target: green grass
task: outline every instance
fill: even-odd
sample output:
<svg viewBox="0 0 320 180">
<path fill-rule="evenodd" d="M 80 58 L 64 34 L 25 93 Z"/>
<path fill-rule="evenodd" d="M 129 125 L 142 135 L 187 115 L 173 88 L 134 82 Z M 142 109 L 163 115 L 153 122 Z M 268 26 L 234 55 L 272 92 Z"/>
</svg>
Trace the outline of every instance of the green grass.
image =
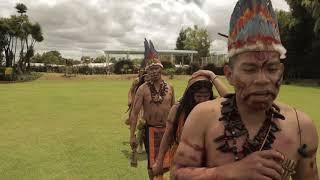
<svg viewBox="0 0 320 180">
<path fill-rule="evenodd" d="M 38 80 L 33 82 L 13 84 L 0 84 L 0 180 L 40 180 L 55 179 L 59 180 L 106 179 L 114 180 L 119 179 L 147 179 L 145 155 L 140 155 L 139 168 L 131 168 L 129 162 L 130 149 L 128 143 L 129 129 L 124 125 L 127 91 L 132 81 L 127 80 L 116 80 L 100 81 L 96 80 L 70 81 L 52 81 Z M 306 112 L 314 119 L 319 130 L 320 124 L 320 114 L 319 110 L 320 88 L 315 87 L 283 86 L 280 95 L 281 100 Z M 174 80 L 169 82 L 174 85 L 176 98 L 180 97 L 186 85 L 186 80 Z"/>
</svg>

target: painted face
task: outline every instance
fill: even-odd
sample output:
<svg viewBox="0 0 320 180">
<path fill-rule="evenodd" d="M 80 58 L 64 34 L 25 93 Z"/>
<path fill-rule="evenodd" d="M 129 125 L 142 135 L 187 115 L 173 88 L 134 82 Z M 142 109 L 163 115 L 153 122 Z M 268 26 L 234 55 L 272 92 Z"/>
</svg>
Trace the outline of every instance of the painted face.
<svg viewBox="0 0 320 180">
<path fill-rule="evenodd" d="M 144 77 L 144 81 L 146 82 L 150 80 L 150 78 L 148 74 L 145 74 Z"/>
<path fill-rule="evenodd" d="M 207 101 L 210 99 L 210 90 L 206 88 L 202 88 L 195 93 L 194 94 L 194 99 L 196 103 L 197 104 Z"/>
<path fill-rule="evenodd" d="M 160 79 L 161 77 L 161 72 L 162 68 L 161 67 L 157 65 L 152 65 L 154 66 L 149 67 L 147 70 L 148 75 L 151 81 L 155 81 Z"/>
<path fill-rule="evenodd" d="M 225 68 L 225 73 L 230 83 L 234 86 L 237 97 L 237 101 L 240 101 L 240 103 L 245 105 L 251 109 L 260 110 L 268 109 L 272 104 L 276 97 L 277 97 L 282 79 L 283 71 L 284 67 L 280 60 L 278 52 L 264 51 L 261 52 L 248 52 L 237 55 L 234 60 L 233 67 L 229 67 Z"/>
</svg>

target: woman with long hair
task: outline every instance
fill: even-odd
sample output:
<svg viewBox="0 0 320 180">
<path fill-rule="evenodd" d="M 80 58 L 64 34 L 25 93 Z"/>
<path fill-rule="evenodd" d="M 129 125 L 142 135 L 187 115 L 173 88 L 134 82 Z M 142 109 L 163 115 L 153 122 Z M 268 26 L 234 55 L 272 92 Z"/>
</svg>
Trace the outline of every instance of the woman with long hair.
<svg viewBox="0 0 320 180">
<path fill-rule="evenodd" d="M 171 161 L 173 157 L 180 140 L 181 133 L 186 119 L 189 114 L 196 105 L 203 102 L 214 99 L 215 97 L 212 90 L 213 84 L 221 97 L 227 94 L 226 88 L 213 72 L 205 70 L 200 70 L 193 74 L 191 78 L 189 79 L 188 84 L 183 96 L 170 110 L 166 124 L 166 130 L 162 139 L 159 152 L 157 158 L 157 160 L 153 167 L 153 173 L 155 176 L 163 173 L 169 169 L 165 169 L 171 164 L 168 164 L 168 157 L 165 167 L 164 165 L 165 157 L 167 152 L 170 147 L 171 149 L 169 153 L 170 159 Z"/>
</svg>

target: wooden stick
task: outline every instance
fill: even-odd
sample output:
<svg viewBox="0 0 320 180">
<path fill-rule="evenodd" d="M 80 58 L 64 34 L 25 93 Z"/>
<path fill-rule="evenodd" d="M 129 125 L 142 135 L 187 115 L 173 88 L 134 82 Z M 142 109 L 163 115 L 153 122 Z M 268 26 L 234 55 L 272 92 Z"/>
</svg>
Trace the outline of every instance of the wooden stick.
<svg viewBox="0 0 320 180">
<path fill-rule="evenodd" d="M 137 167 L 138 165 L 137 156 L 137 152 L 135 147 L 132 151 L 131 158 L 131 167 Z"/>
</svg>

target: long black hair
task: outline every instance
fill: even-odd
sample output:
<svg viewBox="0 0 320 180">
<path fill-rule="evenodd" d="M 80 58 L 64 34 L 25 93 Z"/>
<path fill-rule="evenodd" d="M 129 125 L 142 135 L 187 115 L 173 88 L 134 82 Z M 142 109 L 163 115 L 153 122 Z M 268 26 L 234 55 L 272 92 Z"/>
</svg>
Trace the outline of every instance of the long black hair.
<svg viewBox="0 0 320 180">
<path fill-rule="evenodd" d="M 178 107 L 173 124 L 173 136 L 176 143 L 179 143 L 179 137 L 177 137 L 177 133 L 179 122 L 179 118 L 183 112 L 185 115 L 183 121 L 185 121 L 187 117 L 192 110 L 197 104 L 194 98 L 194 94 L 203 88 L 207 88 L 208 89 L 210 93 L 210 98 L 208 99 L 212 100 L 215 98 L 213 94 L 212 87 L 212 83 L 208 80 L 199 80 L 190 86 L 186 91 L 180 101 L 179 107 Z"/>
</svg>

